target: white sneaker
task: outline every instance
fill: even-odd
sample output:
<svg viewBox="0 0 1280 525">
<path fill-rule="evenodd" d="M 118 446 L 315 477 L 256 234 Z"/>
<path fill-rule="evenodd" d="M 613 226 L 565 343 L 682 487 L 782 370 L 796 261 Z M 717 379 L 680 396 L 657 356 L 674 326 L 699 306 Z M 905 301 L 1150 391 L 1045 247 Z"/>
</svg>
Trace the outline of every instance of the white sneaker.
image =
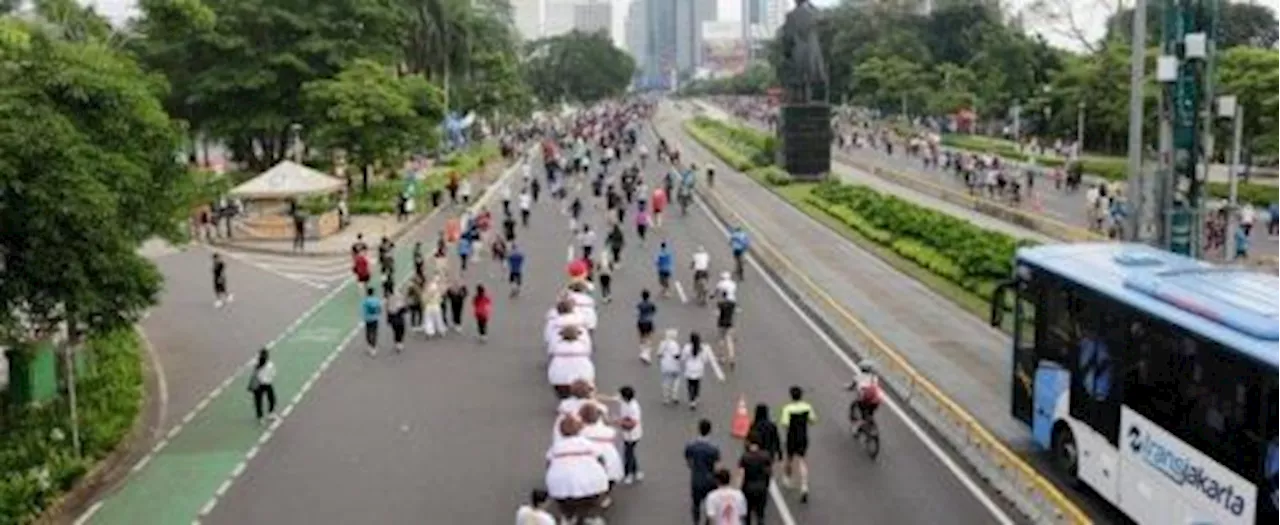
<svg viewBox="0 0 1280 525">
<path fill-rule="evenodd" d="M 375 357 L 377 352 L 375 348 L 369 348 L 367 352 L 370 357 Z"/>
<path fill-rule="evenodd" d="M 233 302 L 234 298 L 234 295 L 232 294 L 227 294 L 226 299 L 226 303 L 230 303 Z"/>
<path fill-rule="evenodd" d="M 634 480 L 637 482 L 642 481 L 644 478 L 644 473 L 641 471 L 637 471 L 634 475 Z"/>
<path fill-rule="evenodd" d="M 224 303 L 220 300 L 215 300 L 214 305 L 215 308 L 218 309 L 222 308 Z"/>
<path fill-rule="evenodd" d="M 650 354 L 648 348 L 642 350 L 639 356 L 640 361 L 646 365 L 651 364 L 651 359 Z"/>
<path fill-rule="evenodd" d="M 628 475 L 623 478 L 622 483 L 625 485 L 629 485 L 633 484 L 635 480 L 633 476 L 632 475 Z"/>
</svg>

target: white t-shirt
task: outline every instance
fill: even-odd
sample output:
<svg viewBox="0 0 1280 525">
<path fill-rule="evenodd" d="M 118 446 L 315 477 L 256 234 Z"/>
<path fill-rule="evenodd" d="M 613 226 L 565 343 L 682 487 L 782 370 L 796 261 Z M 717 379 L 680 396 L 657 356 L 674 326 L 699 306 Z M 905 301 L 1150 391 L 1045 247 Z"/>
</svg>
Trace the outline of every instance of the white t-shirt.
<svg viewBox="0 0 1280 525">
<path fill-rule="evenodd" d="M 716 290 L 728 300 L 732 302 L 736 302 L 736 296 L 737 282 L 731 279 L 721 279 L 716 286 Z"/>
<path fill-rule="evenodd" d="M 621 429 L 621 436 L 624 441 L 632 442 L 640 440 L 643 434 L 642 412 L 638 400 L 634 399 L 630 401 L 625 401 L 620 404 L 619 413 L 619 419 L 625 419 L 629 418 L 634 420 L 636 424 L 631 430 Z"/>
<path fill-rule="evenodd" d="M 276 369 L 273 362 L 269 361 L 260 368 L 255 368 L 255 373 L 258 384 L 263 385 L 271 385 L 276 375 Z"/>
<path fill-rule="evenodd" d="M 527 192 L 522 192 L 519 196 L 519 205 L 522 210 L 530 210 L 532 203 L 532 196 Z"/>
<path fill-rule="evenodd" d="M 1245 225 L 1252 225 L 1255 221 L 1255 215 L 1254 208 L 1251 206 L 1246 204 L 1240 208 L 1239 219 L 1240 224 Z"/>
<path fill-rule="evenodd" d="M 593 230 L 590 230 L 579 233 L 578 238 L 580 245 L 587 247 L 592 247 L 596 244 L 597 238 L 596 232 Z"/>
<path fill-rule="evenodd" d="M 705 373 L 706 366 L 713 357 L 711 352 L 709 346 L 704 344 L 702 350 L 696 356 L 692 352 L 693 350 L 691 345 L 685 344 L 683 351 L 685 358 L 684 374 L 686 379 L 702 379 Z"/>
<path fill-rule="evenodd" d="M 664 340 L 659 344 L 658 351 L 660 370 L 665 373 L 679 373 L 682 371 L 683 357 L 680 344 L 673 340 Z"/>
<path fill-rule="evenodd" d="M 706 271 L 709 269 L 710 259 L 710 255 L 706 252 L 697 252 L 693 254 L 693 269 L 696 271 Z"/>
<path fill-rule="evenodd" d="M 738 489 L 729 486 L 713 490 L 707 495 L 704 504 L 704 513 L 712 525 L 738 525 L 744 522 L 747 515 L 747 507 L 744 494 Z"/>
<path fill-rule="evenodd" d="M 556 525 L 555 518 L 547 511 L 527 505 L 523 505 L 517 511 L 515 525 Z"/>
</svg>

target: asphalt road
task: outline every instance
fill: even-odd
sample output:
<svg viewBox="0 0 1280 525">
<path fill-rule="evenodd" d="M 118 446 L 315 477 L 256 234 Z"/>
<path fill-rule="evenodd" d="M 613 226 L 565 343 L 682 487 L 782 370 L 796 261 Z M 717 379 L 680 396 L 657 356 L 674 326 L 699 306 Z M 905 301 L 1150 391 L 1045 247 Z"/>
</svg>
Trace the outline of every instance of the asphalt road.
<svg viewBox="0 0 1280 525">
<path fill-rule="evenodd" d="M 541 334 L 544 316 L 560 286 L 571 238 L 561 205 L 544 200 L 538 204 L 531 227 L 517 233 L 528 257 L 526 287 L 520 299 L 507 299 L 501 266 L 488 260 L 472 266 L 464 278 L 497 291 L 491 339 L 484 345 L 474 340 L 474 329 L 436 341 L 412 339 L 405 352 L 365 356 L 362 338 L 349 342 L 310 387 L 299 390 L 305 396 L 248 462 L 202 522 L 218 524 L 269 523 L 507 523 L 530 489 L 541 484 L 555 402 L 546 382 Z M 822 420 L 811 432 L 812 500 L 805 506 L 789 494 L 782 496 L 789 511 L 781 516 L 775 500 L 770 507 L 774 523 L 998 523 L 1005 517 L 994 515 L 910 428 L 888 411 L 881 411 L 882 455 L 873 463 L 852 442 L 840 417 L 846 411 L 849 371 L 801 317 L 753 270 L 739 289 L 741 305 L 737 329 L 739 365 L 720 382 L 710 373 L 699 411 L 659 404 L 657 371 L 638 362 L 633 309 L 642 287 L 657 288 L 652 262 L 660 237 L 671 241 L 678 257 L 677 277 L 690 289 L 689 257 L 699 243 L 711 252 L 716 273 L 730 262 L 725 236 L 700 209 L 685 217 L 673 217 L 642 246 L 629 228 L 622 269 L 615 273 L 615 302 L 599 305 L 600 326 L 594 340 L 599 387 L 607 392 L 627 383 L 636 387 L 644 412 L 645 436 L 639 447 L 639 460 L 647 478 L 637 485 L 619 488 L 609 518 L 615 524 L 674 524 L 688 521 L 688 477 L 681 451 L 699 417 L 712 419 L 725 459 L 735 462 L 741 447 L 726 434 L 739 395 L 751 403 L 768 402 L 777 413 L 791 384 L 805 387 Z M 713 334 L 712 311 L 682 302 L 677 295 L 659 303 L 658 332 L 670 326 Z M 588 207 L 588 220 L 603 233 L 602 213 Z M 356 312 L 352 308 L 341 332 L 354 327 Z"/>
</svg>

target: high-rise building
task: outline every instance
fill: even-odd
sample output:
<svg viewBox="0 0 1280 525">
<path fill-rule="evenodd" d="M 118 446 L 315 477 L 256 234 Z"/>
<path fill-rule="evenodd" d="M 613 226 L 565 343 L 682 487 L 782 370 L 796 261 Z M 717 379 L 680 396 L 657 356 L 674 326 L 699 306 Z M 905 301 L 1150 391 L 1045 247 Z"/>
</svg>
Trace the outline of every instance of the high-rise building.
<svg viewBox="0 0 1280 525">
<path fill-rule="evenodd" d="M 576 7 L 580 2 L 576 0 L 542 0 L 544 4 L 543 24 L 541 37 L 546 38 L 568 33 L 576 28 Z"/>
<path fill-rule="evenodd" d="M 573 6 L 573 29 L 584 32 L 593 33 L 603 31 L 612 36 L 612 4 L 607 0 L 593 0 L 589 1 L 583 1 Z"/>
<path fill-rule="evenodd" d="M 649 60 L 648 49 L 648 21 L 646 0 L 631 0 L 626 10 L 624 47 L 634 58 L 641 71 L 648 71 Z"/>
<path fill-rule="evenodd" d="M 702 23 L 709 21 L 715 21 L 717 12 L 717 0 L 679 0 L 677 4 L 675 20 L 676 42 L 676 59 L 678 71 L 683 74 L 692 73 L 701 65 L 702 43 Z"/>
<path fill-rule="evenodd" d="M 644 83 L 650 87 L 671 87 L 670 80 L 678 70 L 677 57 L 676 11 L 682 0 L 639 0 L 645 4 L 645 24 L 646 28 L 645 53 L 647 59 L 644 78 Z"/>
</svg>

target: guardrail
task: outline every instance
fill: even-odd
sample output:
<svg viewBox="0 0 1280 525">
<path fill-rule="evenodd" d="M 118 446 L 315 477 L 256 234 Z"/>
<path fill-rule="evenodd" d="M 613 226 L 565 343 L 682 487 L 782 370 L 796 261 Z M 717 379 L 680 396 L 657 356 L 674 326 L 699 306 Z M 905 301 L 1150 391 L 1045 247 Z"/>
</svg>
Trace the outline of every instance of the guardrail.
<svg viewBox="0 0 1280 525">
<path fill-rule="evenodd" d="M 944 437 L 993 488 L 1033 521 L 1039 523 L 1092 523 L 1087 515 L 1051 482 L 989 432 L 970 414 L 918 371 L 888 343 L 877 336 L 864 322 L 825 291 L 728 204 L 717 190 L 699 186 L 697 190 L 700 197 L 722 221 L 741 225 L 753 234 L 752 256 L 756 257 L 825 330 L 847 346 L 846 351 L 860 357 L 872 357 L 880 363 L 880 373 L 895 394 Z M 733 176 L 746 176 L 729 169 Z M 719 159 L 706 150 L 708 157 Z M 655 135 L 662 133 L 654 126 Z"/>
</svg>

